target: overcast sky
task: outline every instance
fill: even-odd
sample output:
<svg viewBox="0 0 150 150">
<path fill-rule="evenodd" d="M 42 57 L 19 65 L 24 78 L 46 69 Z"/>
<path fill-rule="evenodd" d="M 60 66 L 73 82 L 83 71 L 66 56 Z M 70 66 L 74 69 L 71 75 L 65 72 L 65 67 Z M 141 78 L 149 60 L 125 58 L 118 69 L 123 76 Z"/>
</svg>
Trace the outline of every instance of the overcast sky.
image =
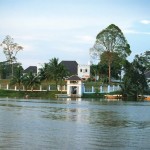
<svg viewBox="0 0 150 150">
<path fill-rule="evenodd" d="M 67 60 L 76 60 L 80 64 L 86 64 L 90 61 L 89 50 L 93 45 L 95 41 L 96 35 L 102 30 L 112 23 L 118 26 L 122 31 L 131 47 L 132 55 L 127 59 L 132 60 L 136 53 L 137 54 L 143 53 L 147 50 L 150 50 L 150 0 L 0 0 L 0 42 L 2 42 L 6 35 L 10 35 L 15 40 L 13 41 L 17 43 L 24 47 L 24 50 L 18 53 L 17 57 L 19 62 L 21 62 L 25 70 L 25 68 L 31 65 L 37 65 L 41 63 L 47 63 L 50 59 L 55 57 L 60 59 L 58 61 Z M 0 48 L 0 61 L 6 60 L 5 56 L 3 52 L 2 48 Z"/>
</svg>

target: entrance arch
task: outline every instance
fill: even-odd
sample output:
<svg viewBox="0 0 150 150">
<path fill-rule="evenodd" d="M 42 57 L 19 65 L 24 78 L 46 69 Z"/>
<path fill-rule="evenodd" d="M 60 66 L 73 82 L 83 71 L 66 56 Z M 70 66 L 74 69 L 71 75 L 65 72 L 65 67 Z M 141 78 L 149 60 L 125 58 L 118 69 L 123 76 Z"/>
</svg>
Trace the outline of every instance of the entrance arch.
<svg viewBox="0 0 150 150">
<path fill-rule="evenodd" d="M 82 79 L 76 75 L 74 75 L 70 77 L 67 79 L 67 94 L 69 97 L 73 97 L 71 96 L 76 97 L 81 97 L 82 95 L 82 85 L 83 87 L 82 83 Z"/>
</svg>

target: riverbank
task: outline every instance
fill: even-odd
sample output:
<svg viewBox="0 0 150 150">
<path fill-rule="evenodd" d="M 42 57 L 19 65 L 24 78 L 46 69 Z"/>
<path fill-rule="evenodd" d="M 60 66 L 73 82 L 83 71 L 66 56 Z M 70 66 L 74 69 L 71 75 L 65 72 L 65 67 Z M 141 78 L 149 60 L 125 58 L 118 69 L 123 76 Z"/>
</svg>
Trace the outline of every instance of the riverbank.
<svg viewBox="0 0 150 150">
<path fill-rule="evenodd" d="M 56 93 L 57 94 L 59 94 L 62 92 L 58 91 L 19 91 L 5 90 L 0 90 L 0 97 L 4 97 L 17 98 L 47 98 L 45 99 L 51 98 L 55 98 Z"/>
<path fill-rule="evenodd" d="M 45 99 L 56 99 L 56 95 L 60 95 L 62 91 L 21 91 L 5 90 L 0 90 L 0 97 L 18 98 L 24 98 L 28 99 L 32 98 Z M 82 98 L 95 98 L 112 99 L 122 99 L 122 98 L 119 91 L 117 92 L 115 92 L 109 93 L 109 95 L 105 93 L 95 93 L 87 94 L 87 93 L 82 95 Z M 150 101 L 150 96 L 147 96 L 142 99 L 140 98 L 136 100 L 132 97 L 130 97 L 127 99 L 124 100 L 129 101 L 144 101 L 142 100 Z M 64 92 L 61 94 L 65 94 L 66 96 L 66 92 Z"/>
<path fill-rule="evenodd" d="M 6 90 L 0 90 L 0 97 L 4 97 L 17 98 L 44 98 L 42 99 L 47 98 L 45 99 L 50 98 L 56 98 L 56 95 L 61 94 L 61 91 L 22 91 Z M 92 94 L 83 94 L 82 98 L 104 98 L 104 96 L 105 94 L 98 93 L 94 93 Z M 63 92 L 63 94 L 66 94 L 66 92 Z"/>
</svg>

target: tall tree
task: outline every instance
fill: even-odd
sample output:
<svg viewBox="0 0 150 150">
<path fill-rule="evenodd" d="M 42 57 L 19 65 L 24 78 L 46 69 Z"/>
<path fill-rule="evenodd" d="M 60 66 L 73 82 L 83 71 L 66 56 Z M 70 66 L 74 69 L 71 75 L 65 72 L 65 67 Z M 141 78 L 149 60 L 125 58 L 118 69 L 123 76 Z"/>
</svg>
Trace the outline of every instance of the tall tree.
<svg viewBox="0 0 150 150">
<path fill-rule="evenodd" d="M 19 51 L 23 49 L 23 47 L 16 43 L 14 43 L 14 39 L 12 38 L 10 37 L 12 36 L 7 35 L 3 41 L 2 40 L 1 46 L 3 47 L 3 51 L 5 55 L 7 60 L 12 66 L 12 77 L 13 75 L 13 63 L 16 62 L 17 59 L 16 56 Z"/>
<path fill-rule="evenodd" d="M 113 62 L 115 59 L 113 53 L 117 53 L 119 55 L 117 56 L 123 59 L 121 60 L 125 60 L 128 55 L 130 55 L 131 52 L 130 47 L 125 37 L 122 32 L 116 25 L 112 24 L 105 29 L 100 32 L 96 37 L 96 41 L 94 45 L 90 50 L 90 53 L 91 57 L 100 59 L 100 55 L 104 52 L 106 52 L 107 61 L 109 76 L 109 84 L 111 81 L 111 66 Z"/>
<path fill-rule="evenodd" d="M 114 52 L 111 54 L 113 59 L 112 61 L 111 68 L 111 77 L 117 79 L 118 79 L 121 73 L 121 69 L 123 64 L 122 62 L 122 58 L 119 57 L 117 53 Z M 108 52 L 107 51 L 103 52 L 100 56 L 100 61 L 99 65 L 102 65 L 103 66 L 104 64 L 108 71 L 108 64 L 107 66 L 108 62 L 108 59 L 107 61 L 108 57 Z"/>
<path fill-rule="evenodd" d="M 52 58 L 49 62 L 47 67 L 46 68 L 46 72 L 45 73 L 46 77 L 50 79 L 50 80 L 54 80 L 55 82 L 56 88 L 57 90 L 57 87 L 59 79 L 59 74 L 58 69 L 59 71 L 59 65 L 58 58 Z"/>
</svg>

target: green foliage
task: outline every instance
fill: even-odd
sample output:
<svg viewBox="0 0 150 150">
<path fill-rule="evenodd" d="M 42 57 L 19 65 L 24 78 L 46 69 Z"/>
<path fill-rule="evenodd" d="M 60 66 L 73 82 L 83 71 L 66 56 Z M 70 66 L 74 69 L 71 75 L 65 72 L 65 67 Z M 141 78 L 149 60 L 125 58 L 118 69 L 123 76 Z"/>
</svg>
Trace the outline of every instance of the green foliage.
<svg viewBox="0 0 150 150">
<path fill-rule="evenodd" d="M 60 94 L 60 92 L 56 91 L 31 91 L 33 92 L 29 91 L 18 91 L 4 90 L 0 90 L 0 97 L 4 97 L 19 98 L 26 98 L 26 96 L 27 94 L 29 99 L 32 98 L 44 98 L 42 99 L 47 98 L 45 99 L 51 98 L 55 98 L 55 94 Z"/>
<path fill-rule="evenodd" d="M 48 80 L 52 81 L 52 80 L 55 82 L 56 88 L 59 82 L 61 86 L 63 82 L 63 81 L 68 75 L 69 74 L 66 68 L 60 63 L 59 63 L 57 58 L 53 58 L 49 61 L 50 62 L 44 65 L 44 66 L 40 71 L 39 76 L 40 76 L 42 80 Z"/>
<path fill-rule="evenodd" d="M 11 63 L 11 67 L 12 75 L 13 77 L 13 63 L 16 62 L 17 62 L 17 60 L 16 56 L 19 51 L 23 49 L 24 48 L 16 43 L 14 43 L 14 39 L 12 38 L 10 37 L 12 36 L 7 35 L 3 41 L 2 40 L 1 46 L 3 47 L 3 51 L 6 57 L 7 61 L 7 63 L 8 61 L 10 65 Z"/>
<path fill-rule="evenodd" d="M 94 44 L 93 48 L 90 49 L 90 53 L 91 57 L 100 59 L 100 56 L 103 54 L 105 54 L 105 61 L 107 62 L 109 73 L 109 82 L 110 84 L 111 74 L 111 68 L 112 62 L 113 64 L 116 59 L 116 55 L 118 58 L 122 58 L 120 59 L 125 60 L 128 55 L 130 55 L 131 52 L 130 47 L 122 32 L 116 25 L 112 24 L 107 27 L 107 28 L 103 30 L 97 35 L 95 44 Z"/>
<path fill-rule="evenodd" d="M 22 79 L 22 81 L 23 85 L 27 88 L 25 89 L 30 88 L 31 88 L 31 92 L 32 91 L 34 90 L 32 89 L 38 85 L 40 85 L 41 81 L 40 82 L 40 77 L 38 75 L 34 75 L 31 71 L 30 73 L 24 75 Z"/>
<path fill-rule="evenodd" d="M 23 82 L 23 70 L 22 66 L 17 66 L 19 67 L 15 70 L 13 78 L 10 80 L 10 84 L 13 85 L 17 85 L 19 88 L 20 91 L 20 86 Z"/>
<path fill-rule="evenodd" d="M 132 63 L 131 63 L 127 61 L 126 62 L 126 63 L 124 67 L 125 74 L 123 79 L 123 83 L 124 84 L 120 85 L 122 90 L 122 93 L 123 97 L 127 98 L 132 96 L 133 97 L 137 99 L 137 98 L 139 94 L 143 95 L 144 93 L 148 88 L 148 87 L 145 75 L 144 73 L 146 69 L 145 65 L 143 65 L 143 60 L 140 56 L 136 55 Z"/>
</svg>

